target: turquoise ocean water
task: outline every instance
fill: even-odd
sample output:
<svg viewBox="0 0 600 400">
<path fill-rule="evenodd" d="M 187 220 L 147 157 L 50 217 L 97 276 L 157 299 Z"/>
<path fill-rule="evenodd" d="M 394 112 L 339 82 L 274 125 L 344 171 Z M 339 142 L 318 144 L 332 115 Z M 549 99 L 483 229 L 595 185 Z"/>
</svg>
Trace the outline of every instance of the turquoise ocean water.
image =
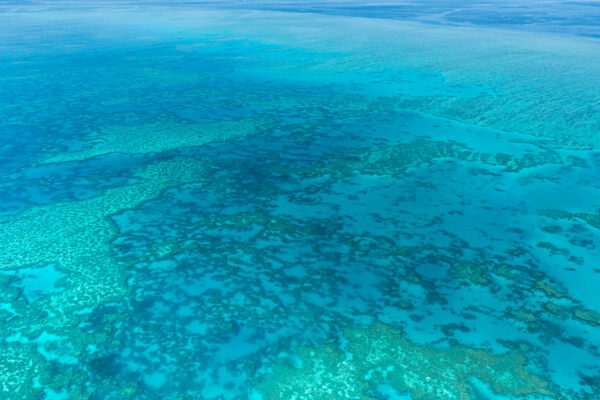
<svg viewBox="0 0 600 400">
<path fill-rule="evenodd" d="M 600 6 L 595 2 L 316 2 L 231 3 L 205 2 L 6 2 L 0 4 L 0 400 L 382 399 L 399 400 L 600 400 Z"/>
</svg>

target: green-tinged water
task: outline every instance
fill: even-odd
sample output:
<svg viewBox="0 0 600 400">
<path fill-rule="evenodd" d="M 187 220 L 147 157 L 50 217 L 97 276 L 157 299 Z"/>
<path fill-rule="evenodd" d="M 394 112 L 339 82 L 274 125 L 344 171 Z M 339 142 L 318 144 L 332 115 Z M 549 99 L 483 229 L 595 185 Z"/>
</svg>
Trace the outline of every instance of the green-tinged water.
<svg viewBox="0 0 600 400">
<path fill-rule="evenodd" d="M 4 7 L 0 16 L 0 400 L 116 399 L 185 400 L 197 399 L 584 400 L 600 398 L 600 41 L 592 37 L 506 29 L 481 24 L 468 27 L 389 19 L 290 12 L 156 5 L 149 7 Z"/>
</svg>

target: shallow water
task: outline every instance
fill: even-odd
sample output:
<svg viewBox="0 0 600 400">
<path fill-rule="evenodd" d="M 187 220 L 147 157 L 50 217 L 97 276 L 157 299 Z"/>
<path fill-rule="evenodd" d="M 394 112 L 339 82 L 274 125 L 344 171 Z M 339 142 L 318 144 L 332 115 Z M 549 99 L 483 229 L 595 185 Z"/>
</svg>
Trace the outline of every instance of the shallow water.
<svg viewBox="0 0 600 400">
<path fill-rule="evenodd" d="M 496 6 L 488 5 L 473 15 L 467 6 L 441 19 L 438 14 L 457 5 L 440 3 L 435 10 L 405 4 L 415 15 L 372 14 L 373 5 L 319 3 L 237 4 L 126 5 L 120 8 L 109 2 L 86 7 L 6 4 L 0 15 L 0 264 L 0 391 L 5 399 L 591 399 L 600 397 L 600 128 L 600 50 L 593 15 L 586 22 L 574 11 L 561 23 L 549 17 L 542 23 L 487 21 Z M 560 13 L 559 5 L 543 8 L 548 16 Z"/>
</svg>

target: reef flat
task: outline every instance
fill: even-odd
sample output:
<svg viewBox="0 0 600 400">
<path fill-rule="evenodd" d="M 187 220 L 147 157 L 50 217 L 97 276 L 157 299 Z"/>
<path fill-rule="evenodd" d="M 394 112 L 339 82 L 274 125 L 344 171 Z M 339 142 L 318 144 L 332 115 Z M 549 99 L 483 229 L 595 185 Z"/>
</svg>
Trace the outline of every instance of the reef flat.
<svg viewBox="0 0 600 400">
<path fill-rule="evenodd" d="M 20 6 L 0 7 L 0 54 L 0 286 L 0 398 L 9 400 L 374 399 L 407 400 L 586 400 L 600 397 L 600 92 L 600 41 L 590 36 L 498 29 L 498 25 L 456 26 L 341 15 L 164 5 L 96 5 L 84 7 Z"/>
<path fill-rule="evenodd" d="M 82 160 L 110 153 L 135 153 L 140 154 L 161 152 L 186 147 L 191 147 L 243 137 L 256 132 L 259 121 L 252 120 L 248 121 L 233 121 L 213 122 L 202 124 L 154 124 L 127 126 L 112 126 L 105 129 L 98 134 L 100 142 L 85 150 L 70 152 L 56 155 L 44 161 L 44 163 L 64 162 Z"/>
<path fill-rule="evenodd" d="M 77 356 L 89 345 L 97 346 L 102 340 L 90 338 L 80 328 L 80 313 L 110 302 L 122 300 L 127 291 L 125 272 L 112 256 L 110 242 L 117 234 L 117 230 L 108 217 L 129 208 L 133 208 L 156 197 L 169 188 L 202 180 L 207 175 L 207 168 L 204 163 L 189 159 L 174 159 L 150 165 L 140 177 L 142 182 L 127 186 L 109 189 L 100 196 L 77 202 L 70 202 L 30 208 L 13 216 L 0 218 L 1 236 L 3 244 L 0 265 L 3 270 L 12 270 L 29 266 L 53 265 L 64 274 L 59 290 L 50 290 L 31 303 L 20 302 L 4 312 L 7 321 L 1 329 L 10 335 L 5 339 L 10 344 L 3 354 L 10 354 L 29 344 L 43 348 L 48 340 L 58 353 L 49 357 L 50 361 L 58 358 L 67 364 L 76 364 Z M 43 361 L 39 359 L 34 363 L 29 356 L 16 361 L 10 356 L 2 358 L 4 362 L 11 361 L 11 367 L 1 375 L 3 388 L 17 395 L 40 392 L 33 389 L 33 378 L 38 375 L 31 373 L 42 368 Z M 4 294 L 5 300 L 18 299 L 19 295 L 14 290 Z M 43 379 L 55 379 L 47 376 Z"/>
</svg>

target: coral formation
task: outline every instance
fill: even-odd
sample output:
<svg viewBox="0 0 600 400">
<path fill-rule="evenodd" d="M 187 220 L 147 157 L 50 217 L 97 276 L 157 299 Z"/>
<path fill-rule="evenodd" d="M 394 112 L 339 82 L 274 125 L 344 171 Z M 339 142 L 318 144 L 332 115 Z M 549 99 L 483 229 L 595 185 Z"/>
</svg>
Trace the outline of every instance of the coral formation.
<svg viewBox="0 0 600 400">
<path fill-rule="evenodd" d="M 98 135 L 99 142 L 84 150 L 57 154 L 43 161 L 42 164 L 73 161 L 78 161 L 111 153 L 134 153 L 143 154 L 161 152 L 184 147 L 199 146 L 210 143 L 226 141 L 247 136 L 259 132 L 264 129 L 268 122 L 255 119 L 250 120 L 226 121 L 189 124 L 183 123 L 155 123 L 131 126 L 113 126 L 102 129 Z"/>
<path fill-rule="evenodd" d="M 488 351 L 459 346 L 447 348 L 437 348 L 413 343 L 405 339 L 402 334 L 381 324 L 367 329 L 347 328 L 343 333 L 347 343 L 343 350 L 326 346 L 318 348 L 301 348 L 297 354 L 298 362 L 280 361 L 272 367 L 272 373 L 258 386 L 266 399 L 374 399 L 379 385 L 390 384 L 398 393 L 409 395 L 411 399 L 450 400 L 475 400 L 469 383 L 476 379 L 489 385 L 496 394 L 514 397 L 535 395 L 556 399 L 563 398 L 554 392 L 548 382 L 527 370 L 525 358 L 517 352 L 495 355 Z"/>
</svg>

